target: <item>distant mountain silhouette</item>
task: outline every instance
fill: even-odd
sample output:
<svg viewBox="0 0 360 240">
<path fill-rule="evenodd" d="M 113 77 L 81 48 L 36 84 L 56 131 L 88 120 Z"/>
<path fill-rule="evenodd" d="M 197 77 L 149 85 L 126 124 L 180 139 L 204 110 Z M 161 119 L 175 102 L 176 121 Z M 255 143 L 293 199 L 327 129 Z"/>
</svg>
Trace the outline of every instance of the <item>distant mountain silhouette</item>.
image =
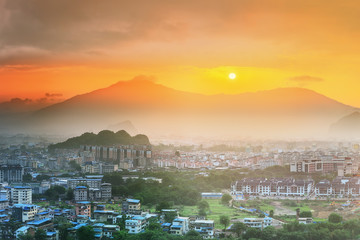
<svg viewBox="0 0 360 240">
<path fill-rule="evenodd" d="M 335 123 L 331 125 L 330 130 L 331 135 L 335 137 L 345 138 L 349 139 L 350 138 L 360 138 L 360 113 L 357 111 L 345 116 L 340 119 Z"/>
<path fill-rule="evenodd" d="M 134 125 L 133 125 L 131 121 L 127 120 L 116 124 L 110 125 L 109 125 L 107 129 L 113 131 L 117 131 L 121 129 L 124 130 L 129 133 L 133 135 L 136 135 L 138 132 Z"/>
<path fill-rule="evenodd" d="M 312 137 L 316 138 L 327 134 L 329 126 L 339 118 L 357 109 L 343 104 L 310 90 L 301 88 L 281 88 L 272 90 L 232 95 L 221 94 L 217 95 L 205 95 L 180 91 L 150 81 L 145 77 L 138 77 L 130 81 L 121 81 L 109 87 L 97 90 L 89 93 L 76 96 L 65 101 L 45 108 L 35 112 L 26 122 L 28 131 L 45 132 L 56 132 L 61 133 L 68 132 L 73 134 L 89 131 L 98 131 L 120 120 L 129 120 L 137 126 L 141 132 L 151 135 L 211 136 L 219 137 L 224 136 L 282 137 Z"/>
</svg>

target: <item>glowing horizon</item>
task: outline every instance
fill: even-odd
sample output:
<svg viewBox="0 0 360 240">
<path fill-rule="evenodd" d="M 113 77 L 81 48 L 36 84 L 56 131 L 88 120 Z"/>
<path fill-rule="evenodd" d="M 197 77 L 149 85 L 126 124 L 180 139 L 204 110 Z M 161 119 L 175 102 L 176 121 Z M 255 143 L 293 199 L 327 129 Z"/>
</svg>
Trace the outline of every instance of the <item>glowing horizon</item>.
<svg viewBox="0 0 360 240">
<path fill-rule="evenodd" d="M 129 2 L 110 1 L 100 4 L 93 0 L 84 4 L 67 0 L 56 3 L 42 2 L 42 3 L 0 0 L 0 77 L 2 88 L 0 95 L 0 101 L 5 101 L 15 97 L 36 99 L 41 98 L 46 94 L 61 94 L 63 99 L 109 86 L 119 81 L 129 80 L 139 75 L 153 76 L 156 82 L 178 90 L 206 94 L 233 94 L 266 90 L 284 87 L 304 87 L 315 91 L 345 104 L 360 107 L 360 100 L 357 96 L 360 89 L 357 79 L 360 73 L 357 63 L 359 59 L 359 49 L 357 41 L 360 30 L 356 21 L 360 7 L 360 3 L 353 1 L 341 2 L 315 1 L 283 1 L 279 0 L 265 1 L 189 1 L 173 2 L 159 1 L 135 3 Z M 236 78 L 232 80 L 227 76 L 232 72 L 236 74 Z M 67 9 L 66 14 L 57 9 Z"/>
</svg>

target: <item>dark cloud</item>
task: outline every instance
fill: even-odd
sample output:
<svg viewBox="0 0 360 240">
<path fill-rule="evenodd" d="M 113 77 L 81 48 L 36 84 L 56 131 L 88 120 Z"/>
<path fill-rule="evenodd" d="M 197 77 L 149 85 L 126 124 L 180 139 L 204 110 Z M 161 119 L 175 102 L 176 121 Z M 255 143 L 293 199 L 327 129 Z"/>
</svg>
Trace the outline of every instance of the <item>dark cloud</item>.
<svg viewBox="0 0 360 240">
<path fill-rule="evenodd" d="M 40 98 L 34 99 L 24 98 L 26 99 L 16 98 L 12 98 L 11 100 L 3 102 L 0 103 L 0 114 L 9 113 L 24 112 L 37 110 L 55 103 L 62 101 L 61 96 L 62 98 L 63 94 L 57 93 L 46 93 L 45 96 Z"/>
<path fill-rule="evenodd" d="M 313 82 L 321 82 L 325 80 L 323 79 L 318 77 L 314 77 L 306 75 L 302 75 L 304 76 L 297 76 L 289 78 L 288 79 L 288 80 L 300 83 Z"/>
<path fill-rule="evenodd" d="M 61 97 L 64 95 L 60 93 L 47 93 L 44 95 L 48 98 L 57 97 Z"/>
</svg>

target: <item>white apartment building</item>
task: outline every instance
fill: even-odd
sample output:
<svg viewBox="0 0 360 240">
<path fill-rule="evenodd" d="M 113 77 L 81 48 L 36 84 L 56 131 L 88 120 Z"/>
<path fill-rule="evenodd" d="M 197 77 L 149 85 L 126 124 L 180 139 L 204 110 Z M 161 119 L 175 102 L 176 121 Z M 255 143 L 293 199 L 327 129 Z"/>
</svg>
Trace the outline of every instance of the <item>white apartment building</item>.
<svg viewBox="0 0 360 240">
<path fill-rule="evenodd" d="M 82 186 L 86 185 L 90 187 L 88 188 L 96 188 L 100 189 L 102 181 L 102 179 L 93 179 L 85 178 L 87 179 L 82 178 L 79 178 L 75 179 L 71 179 L 67 180 L 68 189 L 69 188 L 74 189 L 78 186 L 82 185 Z"/>
<path fill-rule="evenodd" d="M 134 216 L 133 218 L 125 221 L 125 227 L 128 231 L 128 233 L 133 234 L 141 233 L 141 232 L 145 231 L 147 224 L 146 218 L 139 216 Z"/>
<path fill-rule="evenodd" d="M 179 235 L 185 235 L 189 230 L 189 218 L 187 217 L 178 217 L 174 219 L 170 228 L 170 234 Z"/>
<path fill-rule="evenodd" d="M 313 187 L 313 180 L 300 180 L 289 178 L 280 178 L 268 179 L 256 178 L 252 179 L 250 178 L 246 178 L 235 182 L 231 185 L 232 193 L 233 195 L 242 194 L 250 195 L 267 196 L 305 196 L 310 194 Z"/>
<path fill-rule="evenodd" d="M 32 191 L 31 187 L 16 186 L 11 189 L 11 200 L 13 204 L 32 204 Z"/>
<path fill-rule="evenodd" d="M 272 225 L 272 218 L 268 217 L 264 217 L 266 218 L 244 218 L 243 222 L 246 226 L 254 228 L 258 228 L 262 230 L 263 229 L 267 227 Z"/>
</svg>

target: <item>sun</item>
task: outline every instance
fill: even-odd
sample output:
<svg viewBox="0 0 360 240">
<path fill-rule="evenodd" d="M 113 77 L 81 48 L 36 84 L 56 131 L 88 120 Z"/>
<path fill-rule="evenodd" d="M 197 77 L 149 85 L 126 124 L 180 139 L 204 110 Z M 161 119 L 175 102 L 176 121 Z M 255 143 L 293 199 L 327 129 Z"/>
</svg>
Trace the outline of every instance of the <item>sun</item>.
<svg viewBox="0 0 360 240">
<path fill-rule="evenodd" d="M 236 78 L 236 74 L 234 73 L 230 73 L 229 76 L 230 80 L 231 78 L 232 80 Z"/>
</svg>

